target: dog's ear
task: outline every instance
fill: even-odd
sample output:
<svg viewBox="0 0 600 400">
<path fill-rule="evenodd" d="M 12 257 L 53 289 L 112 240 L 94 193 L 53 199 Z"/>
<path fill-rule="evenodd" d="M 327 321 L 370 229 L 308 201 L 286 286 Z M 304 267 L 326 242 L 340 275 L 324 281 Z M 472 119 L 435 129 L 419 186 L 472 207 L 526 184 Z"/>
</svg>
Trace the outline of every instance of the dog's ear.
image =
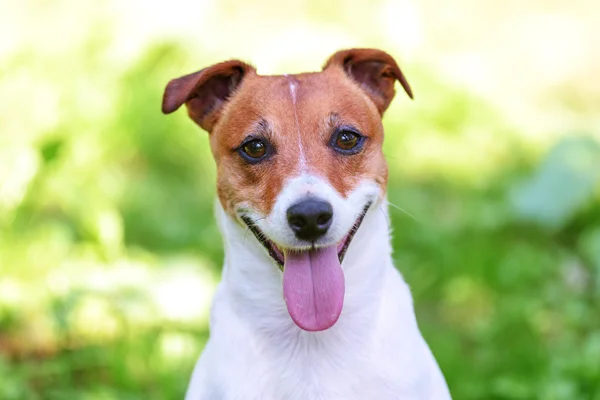
<svg viewBox="0 0 600 400">
<path fill-rule="evenodd" d="M 398 80 L 410 98 L 413 98 L 412 91 L 408 82 L 395 61 L 390 55 L 382 51 L 374 49 L 350 49 L 337 52 L 330 57 L 325 64 L 324 69 L 335 67 L 342 68 L 348 76 L 361 86 L 371 100 L 375 103 L 381 114 L 385 111 L 391 102 L 395 94 L 394 83 Z"/>
<path fill-rule="evenodd" d="M 189 114 L 190 118 L 206 131 L 211 132 L 220 116 L 223 106 L 233 94 L 245 76 L 249 73 L 255 73 L 255 69 L 251 66 L 238 60 L 231 60 L 214 65 L 199 71 L 170 81 L 167 85 L 163 96 L 162 109 L 163 113 L 168 114 L 174 112 L 185 103 Z"/>
</svg>

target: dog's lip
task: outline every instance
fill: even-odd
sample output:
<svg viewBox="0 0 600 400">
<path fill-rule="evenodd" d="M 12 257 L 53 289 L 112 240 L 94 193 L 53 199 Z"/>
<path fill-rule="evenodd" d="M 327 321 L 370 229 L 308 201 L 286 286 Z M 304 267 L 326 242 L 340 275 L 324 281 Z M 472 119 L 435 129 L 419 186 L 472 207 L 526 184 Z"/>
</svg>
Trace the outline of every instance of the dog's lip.
<svg viewBox="0 0 600 400">
<path fill-rule="evenodd" d="M 285 257 L 284 255 L 286 251 L 301 250 L 305 250 L 305 248 L 300 249 L 288 248 L 283 249 L 267 237 L 258 227 L 251 218 L 246 215 L 241 215 L 240 217 L 261 244 L 264 246 L 268 253 L 282 271 L 284 266 Z M 366 214 L 372 203 L 370 200 L 365 206 L 350 230 L 338 244 L 338 257 L 341 264 L 349 246 L 353 238 L 363 221 Z"/>
<path fill-rule="evenodd" d="M 341 263 L 343 260 L 351 241 L 362 223 L 366 214 L 370 207 L 372 203 L 370 200 L 363 208 L 361 213 L 344 239 L 340 243 L 342 248 L 338 247 L 338 257 Z"/>
<path fill-rule="evenodd" d="M 257 239 L 266 249 L 269 254 L 274 260 L 276 262 L 280 269 L 283 269 L 284 259 L 283 255 L 280 249 L 261 231 L 251 218 L 246 215 L 241 215 L 240 217 L 247 226 L 250 231 L 254 234 Z"/>
</svg>

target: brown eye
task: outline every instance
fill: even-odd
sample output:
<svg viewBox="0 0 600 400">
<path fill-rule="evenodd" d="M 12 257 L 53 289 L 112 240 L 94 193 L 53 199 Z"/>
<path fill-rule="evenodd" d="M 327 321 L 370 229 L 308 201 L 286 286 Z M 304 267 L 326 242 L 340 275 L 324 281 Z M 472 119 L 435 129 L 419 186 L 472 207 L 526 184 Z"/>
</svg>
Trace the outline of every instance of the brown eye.
<svg viewBox="0 0 600 400">
<path fill-rule="evenodd" d="M 265 156 L 267 151 L 266 144 L 262 140 L 258 139 L 253 139 L 243 145 L 241 149 L 246 156 L 252 159 L 256 160 L 261 158 Z"/>
<path fill-rule="evenodd" d="M 358 153 L 361 149 L 365 138 L 353 129 L 341 128 L 338 132 L 333 135 L 331 145 L 336 151 L 340 153 L 349 155 Z"/>
<path fill-rule="evenodd" d="M 343 150 L 350 150 L 357 146 L 359 140 L 359 136 L 351 132 L 346 131 L 339 133 L 336 142 L 337 147 Z"/>
</svg>

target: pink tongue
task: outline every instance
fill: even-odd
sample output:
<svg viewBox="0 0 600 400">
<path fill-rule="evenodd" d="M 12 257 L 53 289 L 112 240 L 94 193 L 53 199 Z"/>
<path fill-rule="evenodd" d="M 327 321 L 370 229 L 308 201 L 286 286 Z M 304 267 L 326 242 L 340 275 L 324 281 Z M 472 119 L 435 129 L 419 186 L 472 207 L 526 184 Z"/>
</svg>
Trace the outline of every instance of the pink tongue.
<svg viewBox="0 0 600 400">
<path fill-rule="evenodd" d="M 344 282 L 344 277 L 338 257 L 338 250 L 336 245 L 330 247 L 286 254 L 283 275 L 283 292 L 288 311 L 294 322 L 301 328 L 308 331 L 321 331 L 329 328 L 336 323 L 342 310 L 345 289 Z"/>
</svg>

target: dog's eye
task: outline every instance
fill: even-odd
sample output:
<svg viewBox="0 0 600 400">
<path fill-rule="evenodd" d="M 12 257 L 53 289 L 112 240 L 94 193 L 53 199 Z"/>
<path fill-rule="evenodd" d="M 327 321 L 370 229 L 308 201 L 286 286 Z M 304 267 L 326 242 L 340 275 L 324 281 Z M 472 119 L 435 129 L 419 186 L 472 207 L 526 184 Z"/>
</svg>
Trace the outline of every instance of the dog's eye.
<svg viewBox="0 0 600 400">
<path fill-rule="evenodd" d="M 247 142 L 241 147 L 241 151 L 243 152 L 246 157 L 252 159 L 253 161 L 257 161 L 265 156 L 267 152 L 267 148 L 266 143 L 259 139 L 254 139 Z"/>
<path fill-rule="evenodd" d="M 348 129 L 340 129 L 334 136 L 332 141 L 332 145 L 336 151 L 345 154 L 356 154 L 361 150 L 364 139 L 364 137 L 358 133 Z"/>
<path fill-rule="evenodd" d="M 359 140 L 359 136 L 354 133 L 346 131 L 342 131 L 344 132 L 339 133 L 336 140 L 336 144 L 340 149 L 345 150 L 349 150 L 357 146 Z"/>
</svg>

